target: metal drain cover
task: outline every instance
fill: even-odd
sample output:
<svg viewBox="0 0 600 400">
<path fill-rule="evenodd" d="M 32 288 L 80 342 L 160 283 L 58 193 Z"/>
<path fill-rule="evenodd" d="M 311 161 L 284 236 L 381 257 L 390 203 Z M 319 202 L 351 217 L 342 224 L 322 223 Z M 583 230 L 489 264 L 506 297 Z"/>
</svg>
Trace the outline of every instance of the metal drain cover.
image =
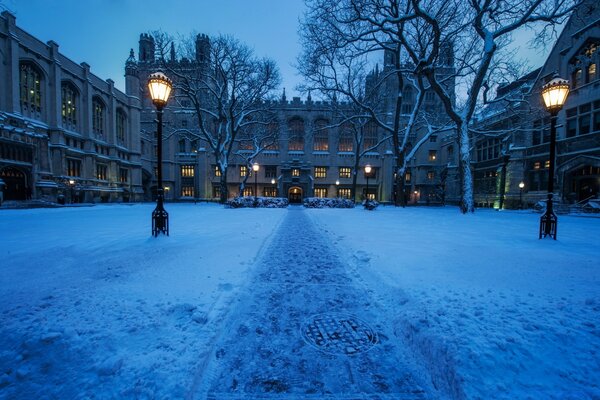
<svg viewBox="0 0 600 400">
<path fill-rule="evenodd" d="M 318 314 L 308 319 L 302 329 L 303 338 L 309 344 L 322 351 L 332 354 L 340 354 L 351 355 L 366 351 L 376 344 L 378 340 L 377 335 L 373 329 L 366 323 L 355 316 L 344 314 Z"/>
</svg>

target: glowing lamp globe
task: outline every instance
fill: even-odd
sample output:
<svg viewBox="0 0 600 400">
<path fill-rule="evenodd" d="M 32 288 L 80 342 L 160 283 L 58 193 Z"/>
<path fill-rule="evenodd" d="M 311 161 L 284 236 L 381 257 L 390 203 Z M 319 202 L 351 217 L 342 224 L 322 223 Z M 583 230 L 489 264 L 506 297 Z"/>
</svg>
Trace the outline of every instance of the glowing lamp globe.
<svg viewBox="0 0 600 400">
<path fill-rule="evenodd" d="M 161 107 L 165 106 L 167 102 L 172 89 L 172 82 L 165 74 L 161 72 L 157 72 L 150 75 L 148 81 L 148 86 L 151 98 L 156 107 Z"/>
<path fill-rule="evenodd" d="M 541 94 L 546 108 L 550 113 L 556 113 L 561 110 L 566 100 L 569 93 L 569 85 L 568 81 L 557 77 L 553 79 L 545 85 L 542 88 Z"/>
<path fill-rule="evenodd" d="M 255 172 L 259 171 L 259 167 L 260 168 L 258 163 L 254 163 L 252 166 L 253 171 Z"/>
<path fill-rule="evenodd" d="M 367 164 L 364 169 L 364 170 L 366 174 L 370 174 L 372 170 L 372 167 L 368 164 Z"/>
</svg>

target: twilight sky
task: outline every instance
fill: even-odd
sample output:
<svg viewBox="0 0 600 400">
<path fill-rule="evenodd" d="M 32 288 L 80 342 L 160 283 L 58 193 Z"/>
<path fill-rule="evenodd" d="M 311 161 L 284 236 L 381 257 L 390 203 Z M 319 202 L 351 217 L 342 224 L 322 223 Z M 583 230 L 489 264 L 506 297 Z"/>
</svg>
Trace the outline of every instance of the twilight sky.
<svg viewBox="0 0 600 400">
<path fill-rule="evenodd" d="M 133 47 L 137 57 L 139 33 L 160 30 L 175 34 L 186 35 L 194 31 L 211 35 L 222 33 L 233 35 L 253 48 L 258 56 L 269 56 L 278 63 L 288 98 L 297 94 L 294 89 L 301 80 L 293 66 L 300 49 L 297 32 L 299 19 L 304 9 L 304 0 L 75 0 L 0 0 L 0 4 L 17 15 L 17 25 L 45 42 L 52 39 L 59 44 L 60 51 L 77 63 L 86 62 L 91 65 L 92 72 L 104 79 L 112 78 L 119 89 L 124 90 L 124 64 L 129 54 L 129 49 Z M 520 48 L 519 57 L 527 58 L 532 69 L 542 64 L 549 49 L 533 50 L 528 48 L 525 34 L 521 33 L 515 40 Z"/>
</svg>

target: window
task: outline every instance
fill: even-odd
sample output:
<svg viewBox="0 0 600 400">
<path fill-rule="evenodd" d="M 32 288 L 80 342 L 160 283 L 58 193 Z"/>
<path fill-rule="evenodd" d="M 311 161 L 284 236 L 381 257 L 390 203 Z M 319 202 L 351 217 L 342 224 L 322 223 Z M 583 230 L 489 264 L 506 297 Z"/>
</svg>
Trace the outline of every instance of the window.
<svg viewBox="0 0 600 400">
<path fill-rule="evenodd" d="M 538 160 L 538 162 L 535 162 L 534 165 L 534 169 L 539 170 L 541 168 L 541 164 Z"/>
<path fill-rule="evenodd" d="M 117 109 L 116 114 L 116 129 L 117 143 L 123 145 L 125 144 L 126 130 L 126 116 L 123 110 L 119 109 Z"/>
<path fill-rule="evenodd" d="M 251 187 L 245 187 L 243 191 L 242 195 L 246 197 L 249 196 L 253 196 L 253 188 Z"/>
<path fill-rule="evenodd" d="M 429 141 L 432 142 L 437 142 L 437 135 L 432 135 L 429 137 Z"/>
<path fill-rule="evenodd" d="M 596 79 L 597 75 L 597 68 L 595 63 L 593 63 L 588 66 L 588 82 L 590 82 Z"/>
<path fill-rule="evenodd" d="M 269 187 L 264 187 L 263 192 L 263 196 L 266 197 L 277 197 L 277 188 L 275 187 L 267 186 Z"/>
<path fill-rule="evenodd" d="M 410 183 L 411 181 L 411 172 L 406 172 L 405 175 L 405 181 L 406 183 Z"/>
<path fill-rule="evenodd" d="M 431 162 L 436 160 L 437 158 L 437 151 L 435 150 L 429 150 L 428 156 L 428 160 Z"/>
<path fill-rule="evenodd" d="M 434 180 L 435 176 L 435 172 L 433 171 L 428 171 L 427 174 L 427 179 L 431 181 L 432 180 Z"/>
<path fill-rule="evenodd" d="M 180 153 L 185 153 L 186 151 L 186 140 L 184 139 L 180 139 L 178 143 L 179 154 Z"/>
<path fill-rule="evenodd" d="M 339 177 L 342 178 L 350 178 L 351 176 L 351 168 L 349 167 L 340 167 L 339 170 Z"/>
<path fill-rule="evenodd" d="M 128 169 L 122 168 L 120 168 L 119 171 L 119 181 L 122 183 L 124 183 L 128 182 Z"/>
<path fill-rule="evenodd" d="M 338 147 L 338 152 L 353 152 L 353 140 L 352 129 L 349 124 L 344 124 L 341 129 L 339 142 Z"/>
<path fill-rule="evenodd" d="M 20 63 L 20 100 L 22 112 L 27 115 L 36 115 L 41 112 L 41 74 L 35 66 L 29 63 Z"/>
<path fill-rule="evenodd" d="M 77 94 L 76 90 L 73 85 L 67 82 L 63 82 L 61 88 L 62 114 L 62 121 L 65 126 L 69 128 L 73 128 L 77 126 L 76 104 L 77 102 Z"/>
<path fill-rule="evenodd" d="M 96 167 L 96 178 L 99 180 L 107 180 L 107 165 L 101 164 L 97 164 Z"/>
<path fill-rule="evenodd" d="M 300 169 L 296 168 L 293 168 L 291 172 L 291 175 L 294 177 L 299 177 L 300 175 Z"/>
<path fill-rule="evenodd" d="M 240 177 L 246 177 L 248 174 L 248 167 L 245 165 L 240 165 L 239 169 L 240 173 Z"/>
<path fill-rule="evenodd" d="M 377 136 L 377 127 L 374 122 L 370 122 L 365 125 L 364 129 L 363 144 L 363 151 L 375 151 L 375 147 L 377 144 L 378 137 Z"/>
<path fill-rule="evenodd" d="M 315 187 L 314 192 L 315 197 L 320 198 L 326 198 L 327 196 L 327 188 L 316 188 Z"/>
<path fill-rule="evenodd" d="M 184 129 L 185 128 L 188 126 L 188 121 L 184 119 L 184 120 L 181 121 L 181 125 Z"/>
<path fill-rule="evenodd" d="M 582 70 L 580 69 L 576 69 L 573 73 L 572 82 L 573 80 L 572 85 L 573 89 L 580 87 L 582 83 Z"/>
<path fill-rule="evenodd" d="M 546 160 L 544 164 L 544 168 L 549 168 L 550 166 L 550 161 L 548 160 Z"/>
<path fill-rule="evenodd" d="M 289 130 L 288 151 L 304 151 L 304 124 L 303 120 L 297 118 L 289 121 Z"/>
<path fill-rule="evenodd" d="M 589 114 L 584 114 L 586 115 L 582 115 L 579 119 L 579 135 L 584 135 L 590 133 L 591 127 L 591 115 Z"/>
<path fill-rule="evenodd" d="M 220 185 L 213 185 L 213 198 L 220 198 L 221 194 L 221 189 Z"/>
<path fill-rule="evenodd" d="M 81 160 L 68 158 L 67 161 L 67 176 L 78 177 L 82 176 L 81 175 Z"/>
<path fill-rule="evenodd" d="M 181 177 L 194 177 L 194 166 L 192 165 L 182 165 L 181 168 Z"/>
<path fill-rule="evenodd" d="M 594 117 L 593 130 L 596 132 L 600 131 L 600 110 L 599 110 L 594 113 Z"/>
<path fill-rule="evenodd" d="M 492 138 L 494 139 L 489 139 L 480 141 L 477 145 L 477 161 L 484 161 L 494 159 L 500 157 L 501 143 L 501 139 L 497 138 Z"/>
<path fill-rule="evenodd" d="M 352 198 L 351 197 L 351 189 L 349 188 L 338 188 L 338 197 L 348 199 Z"/>
<path fill-rule="evenodd" d="M 277 168 L 276 166 L 268 165 L 266 166 L 265 167 L 265 178 L 276 178 L 277 174 Z"/>
<path fill-rule="evenodd" d="M 93 117 L 92 124 L 93 132 L 97 137 L 104 138 L 104 106 L 99 98 L 94 98 L 92 102 L 93 113 Z"/>
<path fill-rule="evenodd" d="M 184 197 L 194 197 L 194 187 L 189 185 L 184 185 L 186 186 L 182 186 L 181 191 L 181 196 Z"/>
<path fill-rule="evenodd" d="M 213 166 L 214 176 L 217 177 L 221 177 L 221 171 L 219 165 L 215 165 Z"/>
<path fill-rule="evenodd" d="M 566 134 L 567 138 L 574 137 L 576 136 L 577 132 L 577 120 L 576 118 L 572 118 L 567 120 Z"/>
<path fill-rule="evenodd" d="M 317 120 L 315 123 L 315 128 L 313 144 L 313 151 L 329 151 L 329 138 L 328 131 L 326 128 L 327 124 L 325 120 Z"/>
<path fill-rule="evenodd" d="M 314 170 L 314 174 L 315 178 L 326 178 L 327 172 L 327 167 L 315 167 Z"/>
</svg>

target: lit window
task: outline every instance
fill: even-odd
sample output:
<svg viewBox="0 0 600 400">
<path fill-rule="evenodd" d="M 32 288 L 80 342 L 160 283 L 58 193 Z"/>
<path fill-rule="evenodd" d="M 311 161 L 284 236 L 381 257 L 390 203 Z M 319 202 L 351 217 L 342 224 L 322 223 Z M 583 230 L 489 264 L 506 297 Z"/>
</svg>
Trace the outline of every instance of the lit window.
<svg viewBox="0 0 600 400">
<path fill-rule="evenodd" d="M 220 177 L 222 175 L 221 172 L 220 167 L 218 165 L 214 165 L 213 169 L 214 173 L 215 178 L 216 177 Z"/>
<path fill-rule="evenodd" d="M 184 197 L 194 197 L 194 187 L 192 186 L 182 186 L 182 194 L 180 194 Z"/>
<path fill-rule="evenodd" d="M 245 165 L 240 165 L 240 177 L 244 177 L 248 175 L 248 167 Z"/>
<path fill-rule="evenodd" d="M 325 167 L 315 167 L 315 173 L 314 171 L 315 177 L 316 178 L 326 178 L 327 172 L 327 168 Z"/>
<path fill-rule="evenodd" d="M 182 165 L 181 168 L 181 176 L 184 177 L 194 177 L 194 166 L 192 165 Z"/>
<path fill-rule="evenodd" d="M 314 151 L 329 151 L 329 141 L 328 132 L 326 128 L 327 124 L 325 120 L 317 120 L 315 123 L 315 128 L 313 148 Z"/>
<path fill-rule="evenodd" d="M 99 98 L 94 98 L 92 104 L 93 112 L 93 116 L 92 125 L 94 134 L 98 137 L 102 138 L 104 135 L 104 106 Z"/>
<path fill-rule="evenodd" d="M 349 167 L 340 167 L 339 170 L 339 177 L 342 178 L 350 178 L 351 176 L 351 168 Z"/>
<path fill-rule="evenodd" d="M 75 159 L 67 159 L 67 176 L 78 177 L 82 176 L 81 175 L 81 160 Z"/>
<path fill-rule="evenodd" d="M 351 197 L 351 189 L 349 188 L 339 188 L 338 191 L 338 197 L 348 199 L 352 198 Z"/>
<path fill-rule="evenodd" d="M 253 196 L 253 188 L 251 187 L 245 187 L 243 191 L 242 195 L 246 197 L 249 196 Z"/>
<path fill-rule="evenodd" d="M 322 198 L 326 198 L 327 196 L 327 188 L 316 188 L 315 187 L 314 192 L 315 197 Z"/>
<path fill-rule="evenodd" d="M 128 182 L 128 169 L 120 168 L 119 173 L 119 180 L 121 183 L 125 183 Z"/>
<path fill-rule="evenodd" d="M 535 162 L 534 165 L 534 169 L 536 169 L 536 170 L 541 168 L 541 163 L 539 162 Z"/>
<path fill-rule="evenodd" d="M 433 171 L 428 171 L 427 174 L 427 179 L 429 180 L 433 180 L 435 177 L 435 172 Z"/>
<path fill-rule="evenodd" d="M 277 188 L 275 187 L 265 187 L 263 190 L 263 195 L 266 197 L 276 197 L 277 195 Z"/>
<path fill-rule="evenodd" d="M 76 108 L 77 98 L 77 93 L 75 89 L 72 84 L 66 82 L 63 83 L 61 88 L 62 102 L 62 119 L 63 123 L 68 127 L 75 127 L 77 124 Z"/>
<path fill-rule="evenodd" d="M 597 68 L 595 63 L 588 65 L 588 82 L 590 82 L 596 79 L 597 75 Z"/>
<path fill-rule="evenodd" d="M 409 183 L 411 180 L 411 174 L 410 172 L 406 172 L 405 175 L 405 182 Z"/>
<path fill-rule="evenodd" d="M 304 122 L 300 119 L 294 119 L 289 122 L 289 132 L 288 151 L 304 151 Z"/>
<path fill-rule="evenodd" d="M 41 110 L 41 74 L 36 67 L 28 63 L 22 63 L 20 67 L 20 97 L 21 109 L 26 114 L 30 116 L 32 112 L 39 113 Z"/>
<path fill-rule="evenodd" d="M 291 172 L 292 176 L 295 177 L 299 177 L 300 175 L 300 169 L 296 168 L 293 168 Z"/>
<path fill-rule="evenodd" d="M 549 168 L 550 166 L 550 161 L 548 160 L 546 160 L 544 164 L 544 168 Z"/>
<path fill-rule="evenodd" d="M 107 165 L 99 164 L 97 164 L 96 167 L 96 178 L 99 180 L 107 180 Z"/>
</svg>

